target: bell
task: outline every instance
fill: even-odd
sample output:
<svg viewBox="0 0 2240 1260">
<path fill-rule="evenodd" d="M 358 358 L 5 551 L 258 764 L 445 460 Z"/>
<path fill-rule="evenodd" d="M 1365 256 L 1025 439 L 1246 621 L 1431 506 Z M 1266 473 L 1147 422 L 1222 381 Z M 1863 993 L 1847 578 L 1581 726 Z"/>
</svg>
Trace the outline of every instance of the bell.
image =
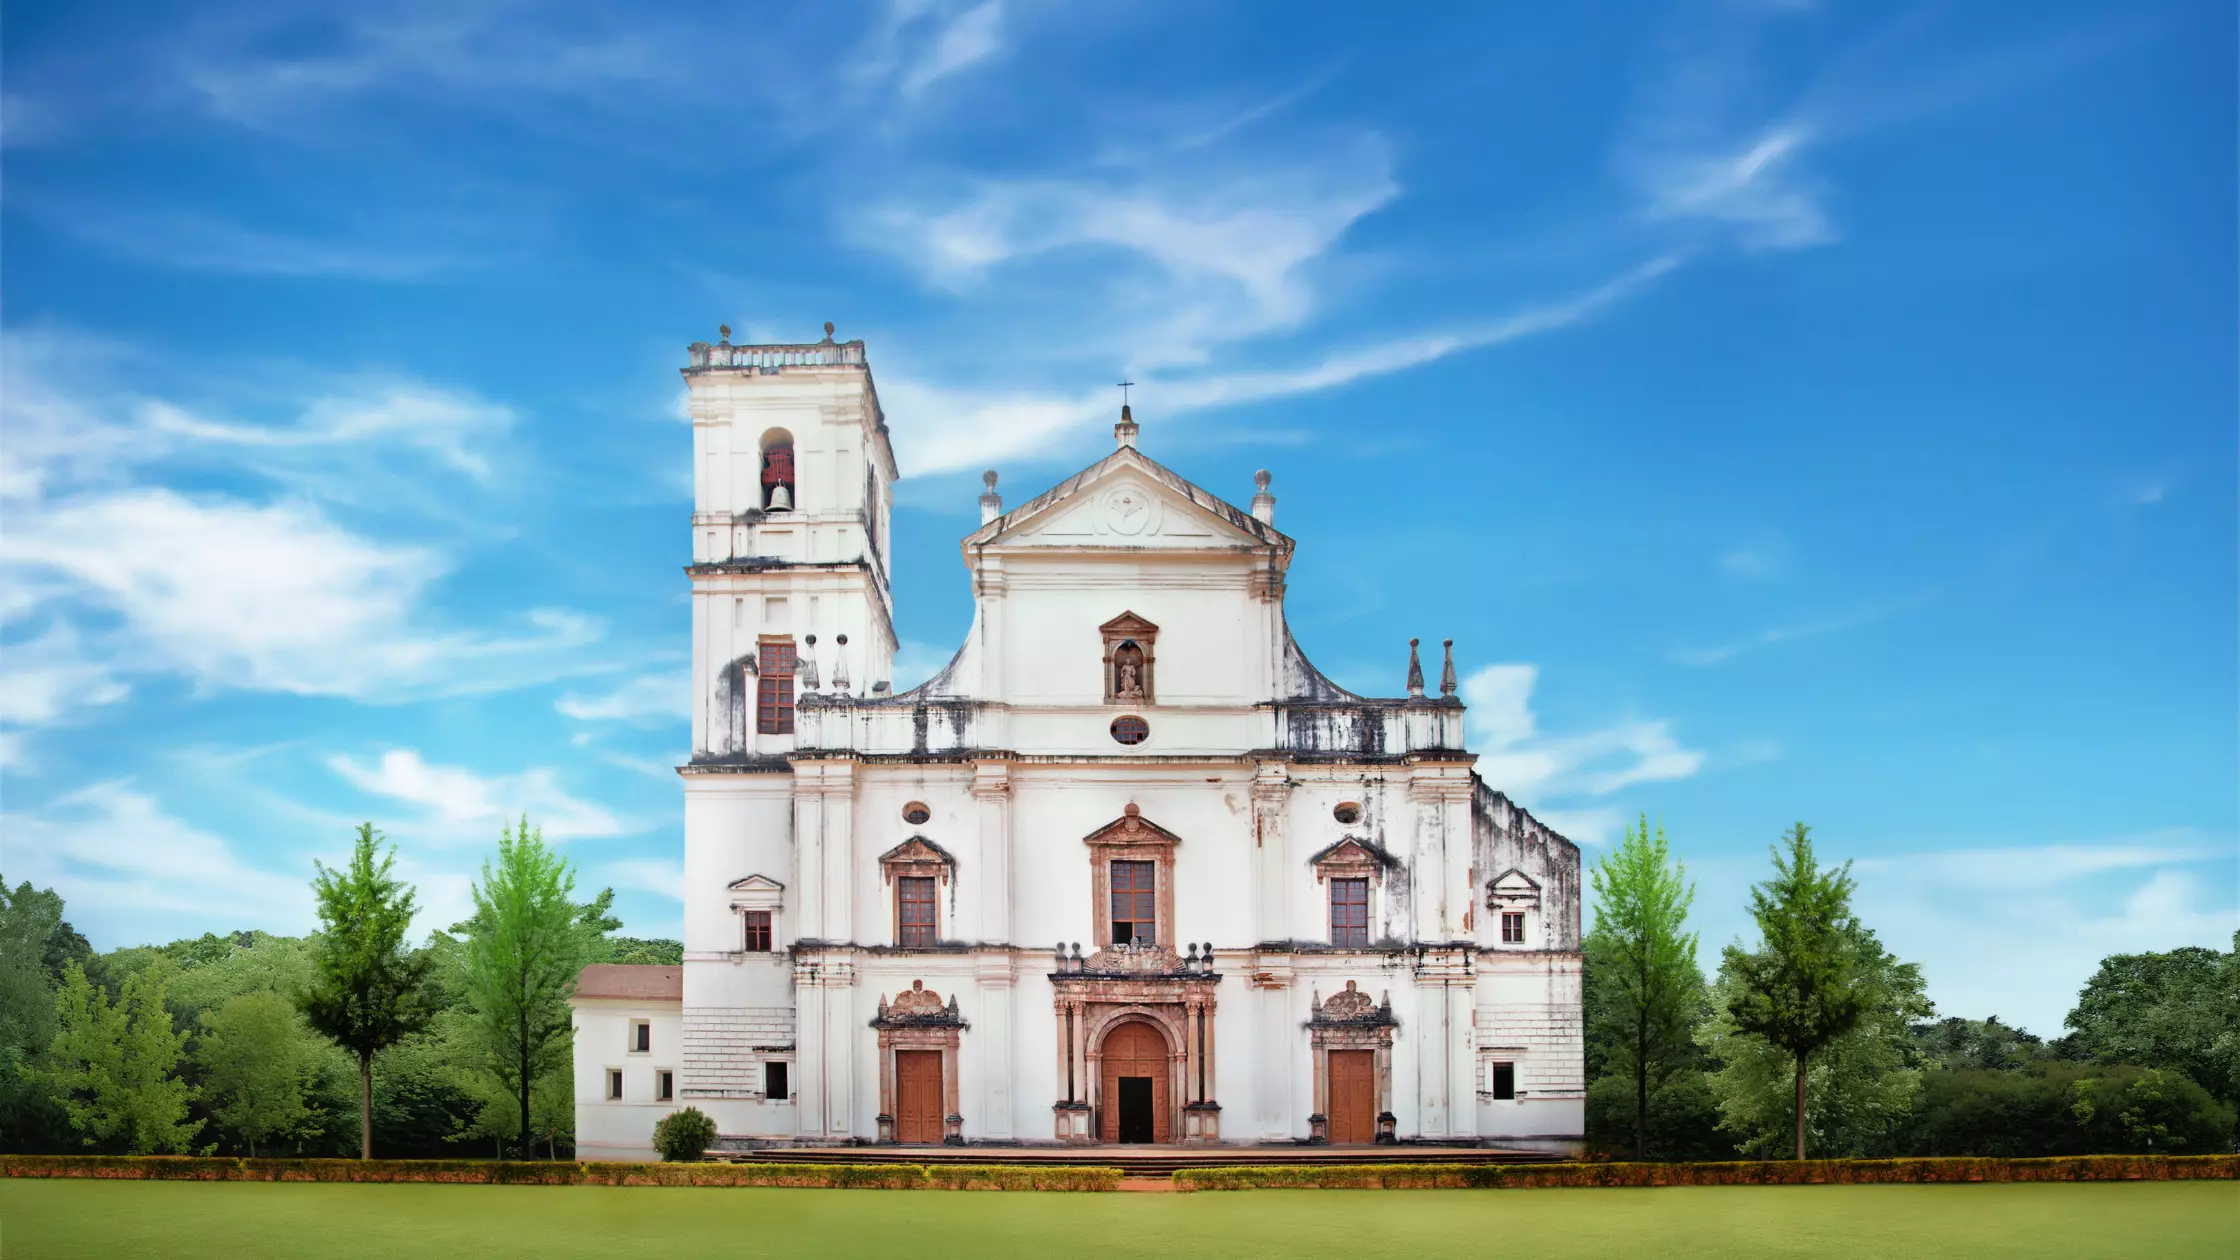
<svg viewBox="0 0 2240 1260">
<path fill-rule="evenodd" d="M 768 503 L 768 509 L 773 511 L 782 510 L 791 510 L 793 505 L 790 490 L 785 484 L 780 483 L 773 486 Z"/>
</svg>

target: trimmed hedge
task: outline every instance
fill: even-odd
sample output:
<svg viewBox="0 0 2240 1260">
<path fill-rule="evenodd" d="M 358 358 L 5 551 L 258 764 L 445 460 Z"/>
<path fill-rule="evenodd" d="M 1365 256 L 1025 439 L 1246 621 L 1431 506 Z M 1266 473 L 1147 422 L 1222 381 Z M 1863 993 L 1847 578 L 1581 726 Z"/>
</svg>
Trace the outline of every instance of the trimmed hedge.
<svg viewBox="0 0 2240 1260">
<path fill-rule="evenodd" d="M 2118 1155 L 2004 1159 L 1974 1158 L 1722 1162 L 1685 1164 L 1627 1163 L 1484 1164 L 1480 1165 L 1413 1164 L 1232 1167 L 1178 1170 L 1172 1178 L 1180 1191 L 1270 1189 L 1414 1189 L 1698 1186 L 2229 1179 L 2240 1179 L 2240 1154 L 2189 1156 Z"/>
<path fill-rule="evenodd" d="M 1116 1191 L 1121 1174 L 1117 1169 L 1090 1167 L 1016 1167 L 993 1165 L 722 1163 L 676 1163 L 211 1158 L 179 1156 L 90 1156 L 0 1155 L 0 1177 L 98 1179 L 564 1185 L 1087 1191 Z"/>
</svg>

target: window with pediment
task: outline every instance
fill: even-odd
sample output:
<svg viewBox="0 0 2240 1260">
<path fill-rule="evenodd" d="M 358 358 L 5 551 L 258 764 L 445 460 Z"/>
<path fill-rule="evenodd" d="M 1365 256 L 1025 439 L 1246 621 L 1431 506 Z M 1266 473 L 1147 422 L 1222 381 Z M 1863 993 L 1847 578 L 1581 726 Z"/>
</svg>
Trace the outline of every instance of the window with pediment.
<svg viewBox="0 0 2240 1260">
<path fill-rule="evenodd" d="M 1129 803 L 1120 819 L 1083 838 L 1091 851 L 1095 931 L 1099 945 L 1155 945 L 1164 942 L 1171 948 L 1176 940 L 1174 869 L 1174 852 L 1180 838 L 1142 816 L 1139 806 Z"/>
<path fill-rule="evenodd" d="M 951 883 L 956 862 L 947 851 L 923 836 L 914 836 L 879 857 L 885 880 L 894 888 L 894 942 L 902 948 L 931 948 L 940 941 L 940 890 Z"/>
<path fill-rule="evenodd" d="M 1319 883 L 1325 884 L 1328 904 L 1328 940 L 1332 946 L 1365 947 L 1372 941 L 1374 916 L 1371 893 L 1381 884 L 1383 872 L 1391 859 L 1367 838 L 1346 836 L 1308 859 Z"/>
</svg>

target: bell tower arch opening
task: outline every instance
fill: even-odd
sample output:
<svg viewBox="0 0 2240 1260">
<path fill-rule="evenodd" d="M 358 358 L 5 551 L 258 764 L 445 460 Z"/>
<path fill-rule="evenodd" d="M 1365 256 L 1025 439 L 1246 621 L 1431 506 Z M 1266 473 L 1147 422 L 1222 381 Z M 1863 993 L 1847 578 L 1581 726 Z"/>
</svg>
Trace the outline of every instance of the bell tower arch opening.
<svg viewBox="0 0 2240 1260">
<path fill-rule="evenodd" d="M 761 464 L 760 479 L 762 506 L 766 511 L 791 511 L 797 504 L 794 439 L 786 428 L 773 427 L 763 433 L 760 440 Z"/>
</svg>

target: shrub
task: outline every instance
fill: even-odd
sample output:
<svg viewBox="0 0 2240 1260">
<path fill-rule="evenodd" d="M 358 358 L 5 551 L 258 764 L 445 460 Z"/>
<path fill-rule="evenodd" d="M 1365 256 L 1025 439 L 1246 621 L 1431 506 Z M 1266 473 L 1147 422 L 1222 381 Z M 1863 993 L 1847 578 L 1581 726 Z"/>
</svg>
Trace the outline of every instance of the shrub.
<svg viewBox="0 0 2240 1260">
<path fill-rule="evenodd" d="M 1186 1169 L 1173 1174 L 1175 1188 L 1182 1191 L 1305 1188 L 1320 1189 L 1521 1188 L 1943 1183 L 1975 1182 L 2240 1179 L 2240 1156 L 2117 1156 L 2012 1160 L 1979 1159 L 1795 1160 L 1678 1164 L 1638 1163 L 1560 1164 L 1262 1166 Z"/>
<path fill-rule="evenodd" d="M 665 1117 L 655 1126 L 652 1143 L 665 1160 L 685 1162 L 700 1160 L 717 1135 L 715 1122 L 698 1108 L 686 1107 Z"/>
<path fill-rule="evenodd" d="M 768 1187 L 837 1189 L 1115 1191 L 1121 1172 L 1109 1167 L 880 1164 L 827 1165 L 762 1162 L 621 1163 L 616 1162 L 306 1159 L 255 1159 L 183 1157 L 0 1155 L 0 1178 L 88 1178 L 92 1179 L 533 1185 Z"/>
<path fill-rule="evenodd" d="M 1650 1094 L 1648 1118 L 1649 1159 L 1664 1161 L 1732 1160 L 1737 1154 L 1732 1135 L 1719 1128 L 1720 1115 L 1705 1072 L 1684 1068 L 1671 1074 Z M 1607 1076 L 1592 1082 L 1586 1100 L 1587 1139 L 1595 1150 L 1609 1152 L 1621 1158 L 1639 1158 L 1641 1153 L 1630 1151 L 1633 1140 L 1633 1082 L 1625 1077 Z"/>
</svg>

